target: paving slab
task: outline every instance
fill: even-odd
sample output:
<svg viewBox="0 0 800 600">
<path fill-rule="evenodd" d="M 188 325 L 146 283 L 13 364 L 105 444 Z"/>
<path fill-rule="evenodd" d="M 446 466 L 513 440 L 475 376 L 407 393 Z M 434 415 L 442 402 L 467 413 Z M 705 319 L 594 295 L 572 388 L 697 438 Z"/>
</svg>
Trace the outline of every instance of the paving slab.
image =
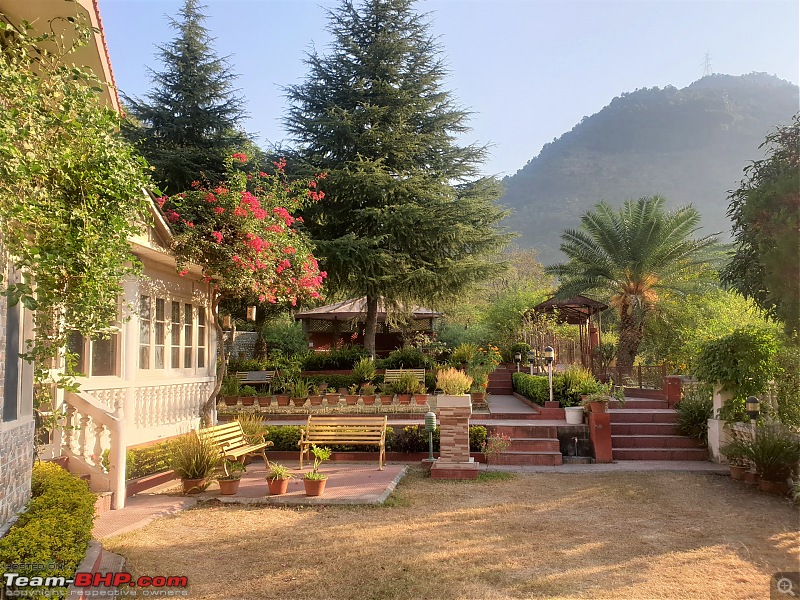
<svg viewBox="0 0 800 600">
<path fill-rule="evenodd" d="M 196 497 L 179 497 L 156 494 L 143 494 L 127 499 L 125 509 L 107 511 L 100 514 L 94 522 L 93 537 L 98 540 L 114 535 L 125 533 L 143 527 L 158 518 L 173 514 L 192 507 L 196 505 L 197 501 Z"/>
</svg>

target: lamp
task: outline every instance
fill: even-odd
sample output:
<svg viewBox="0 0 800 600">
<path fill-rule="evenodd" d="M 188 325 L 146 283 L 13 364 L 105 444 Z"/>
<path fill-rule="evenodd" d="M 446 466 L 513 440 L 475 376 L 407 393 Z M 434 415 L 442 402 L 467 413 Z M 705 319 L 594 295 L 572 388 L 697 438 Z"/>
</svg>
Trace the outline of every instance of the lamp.
<svg viewBox="0 0 800 600">
<path fill-rule="evenodd" d="M 549 396 L 550 402 L 553 402 L 552 370 L 555 357 L 555 352 L 552 346 L 545 346 L 543 353 L 544 360 L 548 367 Z"/>
<path fill-rule="evenodd" d="M 535 354 L 533 350 L 528 351 L 528 360 L 530 371 L 530 375 L 533 375 L 533 367 L 535 359 Z"/>
<path fill-rule="evenodd" d="M 745 407 L 748 415 L 752 421 L 756 420 L 759 416 L 760 412 L 760 402 L 758 398 L 754 396 L 749 396 L 746 400 Z"/>
<path fill-rule="evenodd" d="M 256 306 L 252 305 L 254 306 L 248 306 L 247 309 L 247 320 L 251 321 L 255 321 L 256 319 Z"/>
<path fill-rule="evenodd" d="M 428 431 L 429 441 L 429 460 L 433 461 L 433 433 L 436 428 L 436 414 L 430 410 L 424 417 L 424 428 L 427 433 Z"/>
<path fill-rule="evenodd" d="M 231 316 L 226 314 L 222 316 L 222 325 L 223 329 L 231 329 L 232 323 Z"/>
<path fill-rule="evenodd" d="M 514 359 L 517 365 L 517 372 L 521 371 L 520 370 L 520 365 L 522 358 L 521 352 L 516 352 L 514 356 Z"/>
</svg>

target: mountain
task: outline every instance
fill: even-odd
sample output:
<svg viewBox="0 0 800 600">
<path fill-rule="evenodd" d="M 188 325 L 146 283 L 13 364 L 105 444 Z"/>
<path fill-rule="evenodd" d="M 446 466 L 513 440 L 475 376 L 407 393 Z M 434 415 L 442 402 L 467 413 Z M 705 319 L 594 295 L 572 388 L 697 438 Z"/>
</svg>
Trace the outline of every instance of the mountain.
<svg viewBox="0 0 800 600">
<path fill-rule="evenodd" d="M 800 98 L 797 85 L 760 72 L 741 76 L 709 75 L 680 90 L 674 87 L 640 89 L 614 98 L 609 105 L 590 117 L 586 117 L 569 132 L 543 147 L 540 153 L 515 174 L 504 179 L 505 196 L 499 201 L 514 211 L 505 223 L 511 230 L 520 231 L 519 246 L 538 248 L 540 260 L 546 265 L 564 259 L 559 250 L 561 231 L 578 227 L 580 216 L 602 199 L 615 206 L 627 199 L 658 194 L 666 197 L 670 208 L 692 203 L 702 214 L 703 234 L 722 232 L 721 239 L 729 239 L 730 222 L 726 215 L 728 191 L 737 188 L 745 166 L 764 156 L 759 147 L 769 131 L 779 124 L 787 124 L 799 107 Z"/>
</svg>

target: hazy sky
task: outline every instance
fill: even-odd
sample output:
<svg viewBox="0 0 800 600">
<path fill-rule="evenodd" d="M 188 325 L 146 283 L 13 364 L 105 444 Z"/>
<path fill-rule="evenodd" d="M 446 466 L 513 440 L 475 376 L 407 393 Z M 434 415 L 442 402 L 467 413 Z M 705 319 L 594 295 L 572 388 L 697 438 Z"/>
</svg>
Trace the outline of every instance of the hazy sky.
<svg viewBox="0 0 800 600">
<path fill-rule="evenodd" d="M 798 0 L 627 0 L 420 0 L 416 9 L 430 13 L 433 34 L 439 37 L 451 73 L 445 84 L 462 106 L 474 112 L 470 122 L 473 129 L 462 141 L 490 144 L 490 155 L 484 168 L 485 174 L 508 175 L 523 167 L 548 142 L 574 127 L 583 117 L 598 112 L 617 95 L 643 87 L 686 86 L 703 75 L 706 51 L 710 53 L 713 72 L 737 75 L 754 71 L 767 72 L 798 84 L 800 37 Z M 329 43 L 325 10 L 339 3 L 323 0 L 206 0 L 207 26 L 213 34 L 218 55 L 228 55 L 250 115 L 245 127 L 265 145 L 286 140 L 281 120 L 286 106 L 281 87 L 302 81 L 307 71 L 302 59 L 312 46 L 324 53 Z M 165 14 L 175 16 L 180 0 L 100 0 L 100 9 L 117 84 L 128 95 L 143 96 L 150 88 L 147 66 L 161 71 L 154 45 L 172 40 L 175 32 L 167 26 Z"/>
</svg>

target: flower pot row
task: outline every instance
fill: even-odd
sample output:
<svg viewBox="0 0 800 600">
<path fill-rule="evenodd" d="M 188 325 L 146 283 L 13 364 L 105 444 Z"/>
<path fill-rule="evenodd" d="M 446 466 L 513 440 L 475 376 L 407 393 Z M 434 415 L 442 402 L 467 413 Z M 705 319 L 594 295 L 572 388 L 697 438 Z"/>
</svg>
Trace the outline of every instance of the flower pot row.
<svg viewBox="0 0 800 600">
<path fill-rule="evenodd" d="M 302 407 L 308 403 L 312 406 L 321 406 L 324 400 L 328 405 L 339 404 L 343 398 L 346 405 L 356 405 L 360 398 L 365 406 L 371 406 L 377 403 L 384 405 L 392 405 L 396 396 L 398 404 L 407 405 L 414 403 L 418 405 L 425 405 L 428 401 L 428 394 L 399 394 L 395 396 L 383 395 L 347 395 L 341 396 L 333 394 L 325 394 L 324 396 L 320 395 L 293 398 L 288 395 L 262 396 L 253 397 L 233 396 L 224 396 L 223 400 L 226 406 L 252 406 L 257 404 L 262 407 L 269 407 L 274 403 L 278 406 L 288 406 L 292 404 L 297 407 Z"/>
<path fill-rule="evenodd" d="M 730 475 L 733 480 L 742 481 L 749 484 L 757 485 L 758 489 L 765 492 L 780 494 L 787 494 L 790 490 L 790 486 L 787 480 L 776 481 L 765 479 L 759 476 L 758 473 L 746 466 L 733 465 L 729 465 Z"/>
</svg>

